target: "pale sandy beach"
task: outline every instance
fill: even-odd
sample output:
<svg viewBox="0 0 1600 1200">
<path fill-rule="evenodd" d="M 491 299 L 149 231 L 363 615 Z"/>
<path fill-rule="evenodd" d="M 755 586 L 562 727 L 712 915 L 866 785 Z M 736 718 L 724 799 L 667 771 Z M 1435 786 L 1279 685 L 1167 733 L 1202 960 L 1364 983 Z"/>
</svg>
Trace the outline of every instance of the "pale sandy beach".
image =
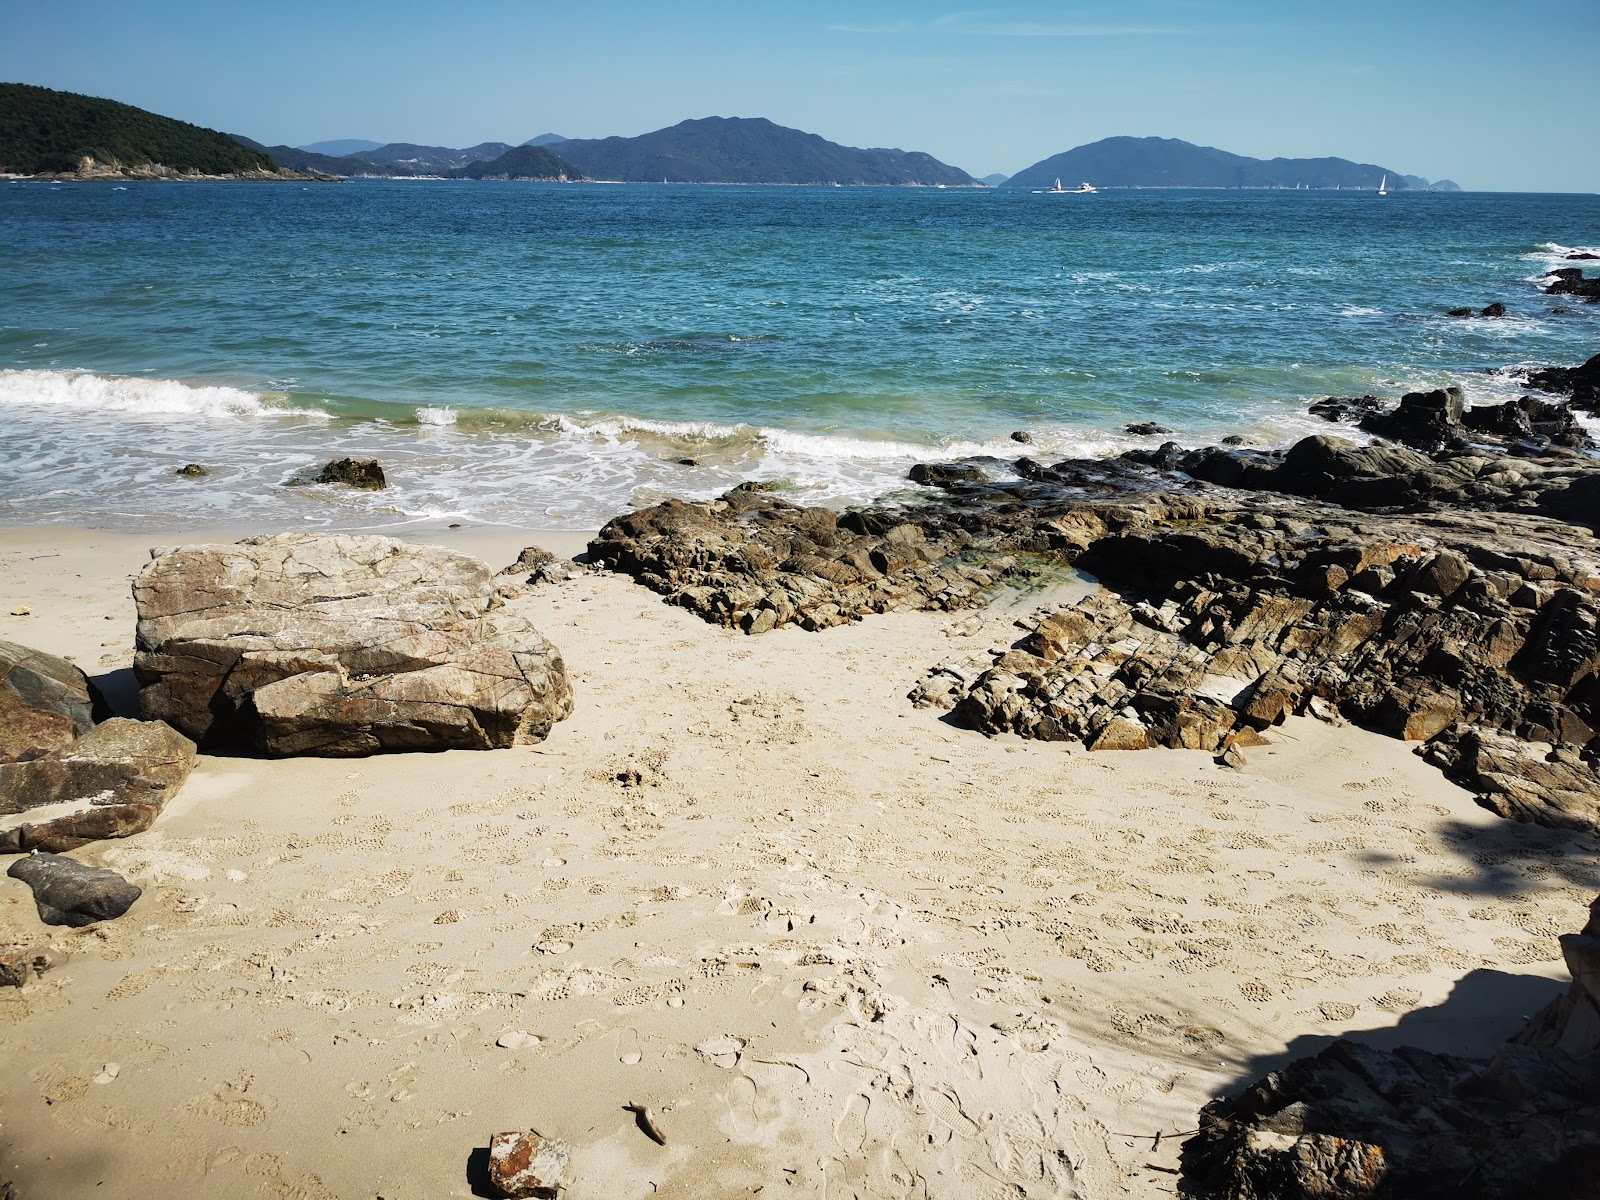
<svg viewBox="0 0 1600 1200">
<path fill-rule="evenodd" d="M 425 1200 L 474 1194 L 478 1154 L 495 1131 L 536 1128 L 573 1146 L 572 1198 L 1172 1196 L 1179 1144 L 1203 1103 L 1336 1036 L 1483 1055 L 1566 985 L 1555 935 L 1579 927 L 1600 884 L 1592 837 L 1499 820 L 1393 739 L 1293 717 L 1236 772 L 1195 751 L 1093 752 L 959 730 L 905 698 L 928 667 L 1010 644 L 1033 601 L 966 614 L 896 613 L 812 635 L 790 627 L 752 638 L 705 624 L 620 575 L 586 572 L 513 601 L 565 655 L 577 706 L 542 745 L 495 751 L 272 761 L 207 756 L 151 831 L 73 852 L 146 889 L 127 916 L 74 932 L 41 925 L 27 886 L 0 877 L 0 942 L 58 947 L 64 961 L 24 989 L 0 988 L 0 1172 L 26 1200 L 99 1196 Z M 0 638 L 71 657 L 119 703 L 131 702 L 132 577 L 152 546 L 206 539 L 17 527 L 0 532 Z M 576 554 L 583 536 L 439 530 L 414 536 L 507 564 L 530 542 Z M 649 1106 L 665 1146 L 647 1137 L 626 1105 Z"/>
</svg>

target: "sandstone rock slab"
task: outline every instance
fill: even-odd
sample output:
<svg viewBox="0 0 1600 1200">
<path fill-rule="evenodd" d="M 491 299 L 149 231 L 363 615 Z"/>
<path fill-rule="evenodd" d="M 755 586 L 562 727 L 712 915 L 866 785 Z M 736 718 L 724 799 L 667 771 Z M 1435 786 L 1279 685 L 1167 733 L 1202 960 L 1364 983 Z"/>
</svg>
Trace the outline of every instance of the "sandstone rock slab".
<svg viewBox="0 0 1600 1200">
<path fill-rule="evenodd" d="M 195 764 L 195 744 L 164 723 L 113 718 L 95 727 L 64 749 L 26 762 L 0 764 L 0 853 L 67 850 L 102 838 L 121 837 L 147 829 L 188 777 Z"/>
<path fill-rule="evenodd" d="M 283 534 L 226 545 L 184 547 L 156 556 L 133 582 L 139 617 L 135 662 L 143 716 L 170 722 L 204 748 L 236 748 L 271 755 L 357 756 L 389 751 L 496 748 L 540 740 L 571 711 L 571 691 L 560 654 L 526 619 L 503 608 L 489 567 L 468 555 L 369 535 Z"/>
<path fill-rule="evenodd" d="M 92 726 L 97 697 L 84 673 L 67 660 L 7 641 L 0 641 L 0 763 L 12 762 L 40 756 L 65 747 Z"/>
</svg>

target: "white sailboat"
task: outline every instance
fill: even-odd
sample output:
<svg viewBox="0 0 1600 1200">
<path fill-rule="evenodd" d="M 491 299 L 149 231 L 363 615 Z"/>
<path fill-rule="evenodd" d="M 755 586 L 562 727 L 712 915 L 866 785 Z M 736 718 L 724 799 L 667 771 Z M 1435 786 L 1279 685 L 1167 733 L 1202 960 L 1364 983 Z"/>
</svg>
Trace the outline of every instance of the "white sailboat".
<svg viewBox="0 0 1600 1200">
<path fill-rule="evenodd" d="M 1098 190 L 1087 182 L 1082 182 L 1076 189 L 1066 189 L 1062 186 L 1061 179 L 1057 177 L 1053 187 L 1044 189 L 1034 189 L 1034 194 L 1058 195 L 1087 194 L 1094 193 Z"/>
<path fill-rule="evenodd" d="M 1377 191 L 1377 196 L 1384 196 L 1388 195 L 1386 186 L 1387 180 L 1386 174 L 1384 174 L 1380 183 L 1379 189 Z"/>
</svg>

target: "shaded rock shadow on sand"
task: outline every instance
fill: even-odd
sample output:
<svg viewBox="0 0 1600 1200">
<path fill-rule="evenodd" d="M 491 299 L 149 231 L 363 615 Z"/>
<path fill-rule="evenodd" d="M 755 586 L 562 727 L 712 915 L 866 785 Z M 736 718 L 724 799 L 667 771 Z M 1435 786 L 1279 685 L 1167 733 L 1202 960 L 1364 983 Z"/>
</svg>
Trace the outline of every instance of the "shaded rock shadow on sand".
<svg viewBox="0 0 1600 1200">
<path fill-rule="evenodd" d="M 467 1159 L 465 1170 L 465 1178 L 471 1195 L 489 1200 L 500 1200 L 503 1194 L 491 1183 L 489 1173 L 490 1155 L 488 1147 L 480 1147 L 472 1150 Z"/>
<path fill-rule="evenodd" d="M 1409 1011 L 1394 1025 L 1324 1034 L 1302 1034 L 1291 1041 L 1282 1053 L 1256 1056 L 1247 1062 L 1229 1092 L 1297 1059 L 1313 1056 L 1341 1038 L 1386 1051 L 1407 1045 L 1436 1053 L 1486 1058 L 1527 1024 L 1530 1018 L 1565 991 L 1568 983 L 1535 975 L 1514 974 L 1492 969 L 1475 969 L 1458 980 L 1447 997 L 1438 1004 Z"/>
<path fill-rule="evenodd" d="M 1437 874 L 1417 879 L 1417 886 L 1467 896 L 1514 898 L 1546 884 L 1549 875 L 1583 891 L 1594 891 L 1600 871 L 1600 842 L 1588 835 L 1510 822 L 1486 828 L 1451 819 L 1441 826 L 1437 848 L 1457 856 L 1468 869 L 1463 874 Z M 1401 860 L 1388 851 L 1368 850 L 1356 852 L 1359 860 L 1374 868 L 1391 868 Z"/>
</svg>

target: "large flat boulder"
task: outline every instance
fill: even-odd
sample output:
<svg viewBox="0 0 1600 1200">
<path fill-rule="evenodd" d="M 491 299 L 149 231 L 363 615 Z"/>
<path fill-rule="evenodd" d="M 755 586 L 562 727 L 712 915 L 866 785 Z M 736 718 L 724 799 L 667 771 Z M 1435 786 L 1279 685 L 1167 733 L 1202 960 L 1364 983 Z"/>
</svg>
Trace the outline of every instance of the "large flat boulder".
<svg viewBox="0 0 1600 1200">
<path fill-rule="evenodd" d="M 183 547 L 156 555 L 133 582 L 138 618 L 135 664 L 142 716 L 166 721 L 206 748 L 235 748 L 271 755 L 359 756 L 388 751 L 497 748 L 540 740 L 571 710 L 571 693 L 561 656 L 526 619 L 503 608 L 489 566 L 465 554 L 368 535 L 287 534 L 247 539 L 237 544 Z"/>
<path fill-rule="evenodd" d="M 96 695 L 83 672 L 67 660 L 8 641 L 0 641 L 0 763 L 24 760 L 64 748 L 92 726 Z"/>
</svg>

